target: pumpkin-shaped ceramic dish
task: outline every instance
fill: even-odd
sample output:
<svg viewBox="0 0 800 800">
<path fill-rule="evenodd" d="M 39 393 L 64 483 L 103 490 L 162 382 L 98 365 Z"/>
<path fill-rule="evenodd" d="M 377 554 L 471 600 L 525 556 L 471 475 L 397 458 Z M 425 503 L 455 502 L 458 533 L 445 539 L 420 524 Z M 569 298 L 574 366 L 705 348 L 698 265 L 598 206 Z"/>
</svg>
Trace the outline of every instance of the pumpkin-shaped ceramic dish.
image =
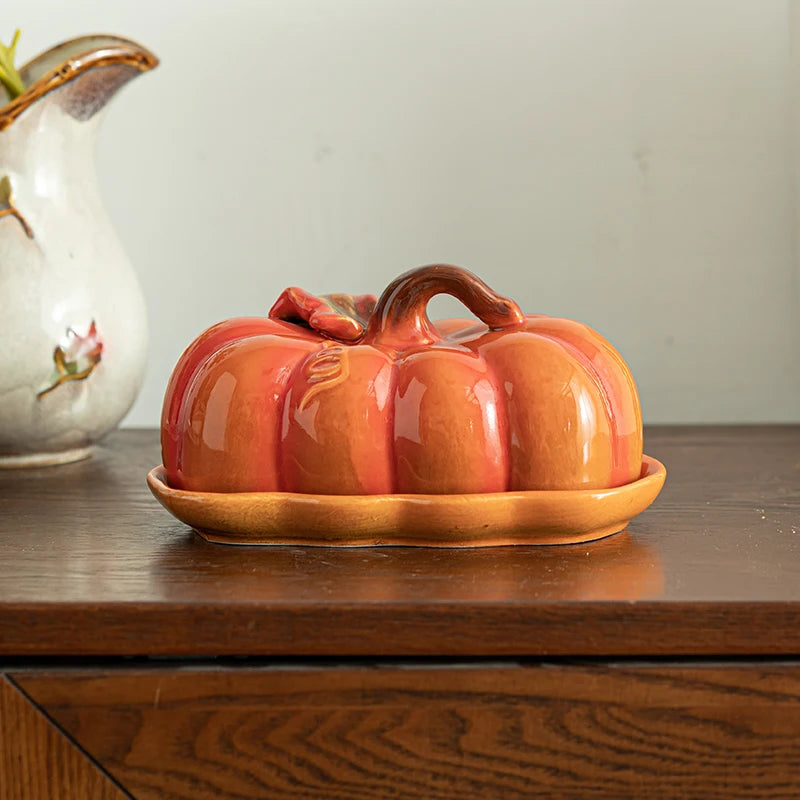
<svg viewBox="0 0 800 800">
<path fill-rule="evenodd" d="M 380 297 L 340 295 L 314 296 L 295 288 L 285 290 L 266 318 L 243 318 L 224 321 L 201 334 L 180 357 L 167 388 L 162 418 L 162 465 L 147 478 L 155 495 L 176 516 L 213 540 L 263 543 L 476 545 L 586 541 L 618 531 L 655 499 L 666 477 L 662 464 L 643 456 L 641 411 L 634 379 L 622 357 L 603 337 L 582 323 L 540 315 L 525 315 L 514 301 L 497 295 L 481 279 L 458 267 L 439 265 L 412 270 L 392 282 Z M 440 292 L 455 296 L 478 318 L 430 322 L 425 311 L 429 299 Z"/>
</svg>

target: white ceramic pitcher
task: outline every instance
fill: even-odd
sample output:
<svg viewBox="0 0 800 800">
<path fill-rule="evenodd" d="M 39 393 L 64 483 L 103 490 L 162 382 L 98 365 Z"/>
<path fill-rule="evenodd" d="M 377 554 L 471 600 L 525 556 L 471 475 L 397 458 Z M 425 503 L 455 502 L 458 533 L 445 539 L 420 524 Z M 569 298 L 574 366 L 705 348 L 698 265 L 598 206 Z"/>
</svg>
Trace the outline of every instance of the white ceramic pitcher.
<svg viewBox="0 0 800 800">
<path fill-rule="evenodd" d="M 142 384 L 147 344 L 146 312 L 138 282 L 107 218 L 97 189 L 94 165 L 94 141 L 104 107 L 117 90 L 135 76 L 158 65 L 155 56 L 134 42 L 105 35 L 73 39 L 39 56 L 19 70 L 27 90 L 11 102 L 0 85 L 0 423 L 0 467 L 61 463 L 89 456 L 92 443 L 116 426 L 128 411 Z"/>
</svg>

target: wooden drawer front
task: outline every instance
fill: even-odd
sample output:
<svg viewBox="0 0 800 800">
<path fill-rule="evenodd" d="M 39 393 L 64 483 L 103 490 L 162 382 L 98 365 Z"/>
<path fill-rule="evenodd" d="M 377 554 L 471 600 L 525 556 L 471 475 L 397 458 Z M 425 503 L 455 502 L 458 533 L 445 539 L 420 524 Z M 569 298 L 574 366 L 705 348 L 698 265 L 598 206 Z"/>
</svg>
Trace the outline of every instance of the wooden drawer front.
<svg viewBox="0 0 800 800">
<path fill-rule="evenodd" d="M 9 677 L 129 793 L 140 799 L 300 798 L 465 800 L 469 798 L 702 798 L 712 800 L 800 797 L 800 665 L 784 663 L 767 665 L 611 665 L 304 667 L 18 672 Z"/>
</svg>

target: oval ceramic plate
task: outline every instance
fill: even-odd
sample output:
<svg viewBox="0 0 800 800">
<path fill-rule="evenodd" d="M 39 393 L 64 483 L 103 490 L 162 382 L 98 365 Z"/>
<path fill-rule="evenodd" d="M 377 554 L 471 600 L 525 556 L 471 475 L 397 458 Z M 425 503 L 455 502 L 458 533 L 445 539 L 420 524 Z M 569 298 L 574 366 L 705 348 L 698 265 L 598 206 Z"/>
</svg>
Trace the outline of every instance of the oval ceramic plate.
<svg viewBox="0 0 800 800">
<path fill-rule="evenodd" d="M 448 495 L 315 495 L 288 493 L 211 493 L 177 490 L 166 485 L 163 466 L 155 467 L 147 477 L 149 488 L 165 508 L 210 541 L 235 544 L 290 544 L 340 546 L 401 545 L 452 547 L 577 543 L 594 540 L 623 530 L 632 518 L 652 504 L 665 482 L 666 470 L 659 461 L 644 455 L 640 480 L 607 490 L 541 491 Z"/>
</svg>

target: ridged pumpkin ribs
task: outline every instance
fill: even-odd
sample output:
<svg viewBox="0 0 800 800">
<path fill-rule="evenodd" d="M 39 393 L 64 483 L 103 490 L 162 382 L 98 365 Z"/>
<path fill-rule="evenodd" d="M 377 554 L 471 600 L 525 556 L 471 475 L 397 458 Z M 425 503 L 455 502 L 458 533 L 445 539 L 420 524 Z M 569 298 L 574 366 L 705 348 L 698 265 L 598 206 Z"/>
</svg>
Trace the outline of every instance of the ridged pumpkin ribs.
<svg viewBox="0 0 800 800">
<path fill-rule="evenodd" d="M 202 333 L 180 358 L 167 389 L 162 420 L 162 453 L 168 481 L 174 488 L 216 492 L 279 491 L 319 494 L 428 494 L 610 488 L 638 479 L 642 462 L 641 410 L 634 380 L 622 357 L 601 335 L 579 322 L 540 315 L 524 315 L 514 301 L 498 295 L 477 277 L 459 267 L 436 265 L 412 270 L 392 282 L 377 301 L 373 296 L 315 296 L 295 288 L 284 291 L 267 318 L 242 318 L 225 321 Z M 429 321 L 426 311 L 427 301 L 440 292 L 455 296 L 478 318 Z"/>
</svg>

